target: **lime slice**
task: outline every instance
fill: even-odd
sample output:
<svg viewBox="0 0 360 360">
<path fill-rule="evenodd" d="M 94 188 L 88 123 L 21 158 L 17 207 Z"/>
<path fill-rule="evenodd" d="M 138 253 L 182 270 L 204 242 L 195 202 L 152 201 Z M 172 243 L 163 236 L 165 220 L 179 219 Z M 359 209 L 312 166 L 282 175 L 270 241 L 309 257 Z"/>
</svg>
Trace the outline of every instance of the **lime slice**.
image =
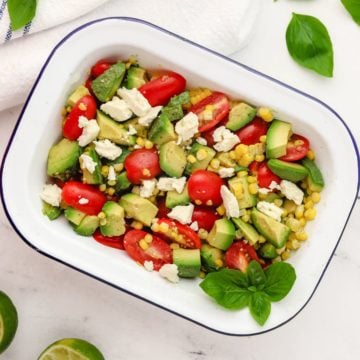
<svg viewBox="0 0 360 360">
<path fill-rule="evenodd" d="M 18 323 L 18 318 L 16 309 L 10 298 L 4 293 L 0 290 L 0 354 L 5 351 L 12 341 L 15 335 L 17 329 Z"/>
<path fill-rule="evenodd" d="M 104 356 L 101 353 L 95 346 L 84 340 L 71 338 L 73 339 L 63 339 L 56 342 L 52 344 L 47 348 L 43 352 L 39 357 L 38 360 L 105 360 Z"/>
</svg>

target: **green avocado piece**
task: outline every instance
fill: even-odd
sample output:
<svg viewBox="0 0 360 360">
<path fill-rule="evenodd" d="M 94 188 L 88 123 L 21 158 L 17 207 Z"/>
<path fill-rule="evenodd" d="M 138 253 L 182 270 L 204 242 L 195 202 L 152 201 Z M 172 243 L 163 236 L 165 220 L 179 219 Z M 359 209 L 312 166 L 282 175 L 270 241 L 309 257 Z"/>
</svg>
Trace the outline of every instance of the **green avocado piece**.
<svg viewBox="0 0 360 360">
<path fill-rule="evenodd" d="M 178 178 L 182 176 L 187 162 L 185 150 L 181 146 L 177 145 L 175 141 L 170 141 L 160 146 L 160 155 L 159 153 L 160 168 L 169 176 Z"/>
<path fill-rule="evenodd" d="M 139 124 L 138 119 L 139 118 L 132 118 L 134 119 L 127 120 L 127 121 L 122 123 L 128 131 L 130 125 L 135 128 L 135 129 L 137 132 L 136 136 L 142 137 L 143 138 L 147 138 L 148 136 L 148 128 L 144 126 Z"/>
<path fill-rule="evenodd" d="M 86 215 L 85 213 L 81 211 L 71 207 L 69 207 L 65 209 L 64 214 L 67 220 L 73 224 L 75 225 L 79 225 Z"/>
<path fill-rule="evenodd" d="M 99 225 L 99 218 L 95 215 L 86 215 L 82 220 L 79 225 L 74 228 L 75 232 L 83 236 L 90 236 L 95 232 Z"/>
<path fill-rule="evenodd" d="M 83 97 L 90 94 L 89 90 L 84 85 L 80 85 L 74 90 L 68 98 L 66 104 L 71 107 L 72 107 Z"/>
<path fill-rule="evenodd" d="M 235 177 L 229 180 L 228 184 L 232 193 L 234 194 L 237 199 L 239 205 L 239 209 L 244 209 L 252 207 L 256 205 L 257 203 L 257 197 L 249 192 L 249 185 L 246 177 L 245 176 L 243 177 Z M 239 191 L 238 190 L 239 188 L 243 190 L 240 192 L 242 196 L 238 196 Z"/>
<path fill-rule="evenodd" d="M 172 97 L 167 106 L 165 106 L 162 110 L 162 114 L 166 115 L 169 119 L 171 121 L 173 121 L 181 119 L 184 115 L 182 105 L 190 102 L 190 96 L 188 91 L 186 91 L 174 97 Z"/>
<path fill-rule="evenodd" d="M 82 167 L 82 160 L 81 156 L 79 160 L 80 162 L 80 167 L 82 170 L 82 179 L 83 183 L 95 185 L 101 184 L 103 181 L 103 177 L 101 173 L 101 162 L 97 153 L 96 153 L 94 145 L 89 145 L 85 150 L 83 154 L 84 154 L 88 155 L 96 164 L 95 169 L 92 174 L 87 169 Z"/>
<path fill-rule="evenodd" d="M 58 178 L 64 181 L 69 179 L 73 174 L 75 174 L 78 168 L 78 160 L 81 153 L 81 149 L 77 142 L 73 141 L 63 138 L 56 144 L 51 147 L 48 155 L 47 164 L 47 176 Z"/>
<path fill-rule="evenodd" d="M 270 243 L 264 243 L 259 249 L 259 254 L 262 258 L 269 259 L 273 259 L 277 257 L 279 255 L 275 246 Z"/>
<path fill-rule="evenodd" d="M 323 188 L 325 184 L 324 181 L 323 176 L 320 170 L 316 164 L 315 163 L 315 162 L 307 158 L 302 159 L 302 164 L 308 171 L 308 175 L 307 179 L 308 187 L 311 191 L 320 192 Z"/>
<path fill-rule="evenodd" d="M 229 219 L 225 218 L 220 219 L 216 220 L 208 236 L 207 240 L 210 245 L 219 249 L 223 250 L 227 250 L 231 245 L 235 237 L 235 228 L 233 223 Z"/>
<path fill-rule="evenodd" d="M 125 190 L 129 188 L 132 184 L 131 183 L 128 179 L 126 171 L 122 171 L 117 177 L 115 187 L 116 192 L 120 192 Z"/>
<path fill-rule="evenodd" d="M 189 175 L 197 170 L 202 169 L 206 169 L 216 154 L 215 150 L 207 146 L 199 144 L 200 143 L 195 142 L 191 147 L 190 152 L 189 150 L 189 155 L 193 155 L 196 159 L 195 163 L 191 163 L 189 162 L 186 166 L 185 173 Z M 200 157 L 201 160 L 198 159 L 197 155 L 200 150 L 207 156 L 203 157 Z"/>
<path fill-rule="evenodd" d="M 139 195 L 132 193 L 127 193 L 121 197 L 119 203 L 124 209 L 127 217 L 132 218 L 141 222 L 146 226 L 150 226 L 152 221 L 156 216 L 158 209 L 152 202 L 139 196 Z"/>
<path fill-rule="evenodd" d="M 175 206 L 184 205 L 188 205 L 190 202 L 190 198 L 188 194 L 187 186 L 185 186 L 184 190 L 180 193 L 174 190 L 170 191 L 167 192 L 165 201 L 166 207 L 171 209 L 175 207 Z"/>
<path fill-rule="evenodd" d="M 102 211 L 106 216 L 106 225 L 100 225 L 100 230 L 103 236 L 119 236 L 125 233 L 125 221 L 124 217 L 125 213 L 123 208 L 117 203 L 113 201 L 108 201 L 103 205 Z"/>
<path fill-rule="evenodd" d="M 179 277 L 188 278 L 193 278 L 199 276 L 200 272 L 201 264 L 200 249 L 173 249 L 173 262 L 178 268 L 178 273 Z"/>
<path fill-rule="evenodd" d="M 120 86 L 126 72 L 126 68 L 124 63 L 119 62 L 113 65 L 102 74 L 93 80 L 91 85 L 94 95 L 102 102 L 106 102 L 112 99 L 116 92 Z"/>
<path fill-rule="evenodd" d="M 288 162 L 276 159 L 270 159 L 267 164 L 271 171 L 282 179 L 288 180 L 294 182 L 300 181 L 305 178 L 308 174 L 308 170 L 303 166 L 299 164 L 295 163 Z"/>
<path fill-rule="evenodd" d="M 288 140 L 291 135 L 291 124 L 280 120 L 273 120 L 267 132 L 266 143 L 266 158 L 278 158 L 286 154 L 287 148 Z"/>
<path fill-rule="evenodd" d="M 128 69 L 127 74 L 126 80 L 125 82 L 125 86 L 127 89 L 138 88 L 143 85 L 147 82 L 147 79 L 146 70 L 138 66 L 132 66 Z"/>
<path fill-rule="evenodd" d="M 238 218 L 232 218 L 232 220 L 236 226 L 241 232 L 244 238 L 252 245 L 256 244 L 258 241 L 260 236 L 253 226 L 249 224 Z"/>
<path fill-rule="evenodd" d="M 229 115 L 229 119 L 226 124 L 226 128 L 231 129 L 229 130 L 235 131 L 240 129 L 253 120 L 256 114 L 256 109 L 253 107 L 243 102 L 242 102 L 233 106 L 230 111 Z"/>
<path fill-rule="evenodd" d="M 59 207 L 52 206 L 52 205 L 47 203 L 44 201 L 43 200 L 42 213 L 45 215 L 50 219 L 48 220 L 54 220 L 58 218 L 61 214 L 62 213 L 62 209 Z"/>
<path fill-rule="evenodd" d="M 174 129 L 174 126 L 169 119 L 165 114 L 160 114 L 160 116 L 154 120 L 152 124 L 148 134 L 149 140 L 158 145 L 161 145 L 173 140 L 177 140 L 177 136 Z"/>
<path fill-rule="evenodd" d="M 269 242 L 277 248 L 282 248 L 285 244 L 289 237 L 291 231 L 289 227 L 264 214 L 257 210 L 258 209 L 253 208 L 251 215 L 252 220 L 253 224 L 259 233 L 265 237 Z"/>
<path fill-rule="evenodd" d="M 219 249 L 212 246 L 208 244 L 203 244 L 200 250 L 201 259 L 202 265 L 205 270 L 205 271 L 210 272 L 219 270 L 222 266 L 221 265 L 223 262 L 223 252 Z"/>
</svg>

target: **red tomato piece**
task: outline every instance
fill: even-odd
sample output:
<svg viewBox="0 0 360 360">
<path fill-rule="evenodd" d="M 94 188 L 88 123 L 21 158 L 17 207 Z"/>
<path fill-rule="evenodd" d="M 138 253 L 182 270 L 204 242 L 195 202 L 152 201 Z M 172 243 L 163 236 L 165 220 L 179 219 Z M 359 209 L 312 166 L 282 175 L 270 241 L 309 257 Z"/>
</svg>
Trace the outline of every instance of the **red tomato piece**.
<svg viewBox="0 0 360 360">
<path fill-rule="evenodd" d="M 287 150 L 285 155 L 279 158 L 280 160 L 293 162 L 291 161 L 297 161 L 305 157 L 310 147 L 310 143 L 308 139 L 302 136 L 297 134 L 293 134 L 289 140 L 287 146 Z"/>
<path fill-rule="evenodd" d="M 155 232 L 157 232 L 163 236 L 168 239 L 176 242 L 180 244 L 183 248 L 197 249 L 201 248 L 201 241 L 199 237 L 195 231 L 191 229 L 188 225 L 184 225 L 174 220 L 166 218 L 160 218 L 151 229 Z M 162 231 L 161 224 L 167 224 L 166 231 Z M 157 225 L 161 225 L 158 229 Z"/>
<path fill-rule="evenodd" d="M 103 73 L 110 68 L 113 64 L 114 63 L 104 60 L 99 60 L 91 69 L 91 76 L 95 78 L 102 74 Z"/>
<path fill-rule="evenodd" d="M 210 231 L 211 230 L 213 226 L 215 221 L 219 219 L 220 217 L 213 209 L 206 207 L 196 206 L 193 212 L 192 218 L 192 222 L 197 221 L 199 228 L 202 228 L 208 231 Z"/>
<path fill-rule="evenodd" d="M 172 97 L 184 91 L 186 87 L 186 81 L 184 77 L 177 73 L 170 71 L 164 71 L 160 76 L 153 79 L 147 83 L 143 85 L 138 89 L 146 99 L 147 99 L 151 106 L 166 105 Z"/>
<path fill-rule="evenodd" d="M 167 214 L 172 210 L 165 206 L 167 205 L 166 204 L 165 199 L 161 198 L 161 200 L 159 200 L 157 204 L 158 210 L 157 217 L 160 218 L 167 217 Z"/>
<path fill-rule="evenodd" d="M 224 185 L 224 181 L 215 173 L 210 171 L 204 170 L 196 170 L 190 177 L 188 181 L 188 187 L 189 197 L 196 203 L 200 201 L 201 204 L 209 206 L 219 206 L 222 202 L 220 191 L 221 186 Z"/>
<path fill-rule="evenodd" d="M 260 137 L 264 135 L 266 135 L 268 127 L 268 123 L 258 117 L 254 117 L 256 118 L 253 120 L 247 125 L 236 132 L 236 134 L 239 138 L 241 142 L 242 143 L 246 145 L 251 145 L 260 142 Z"/>
<path fill-rule="evenodd" d="M 97 231 L 93 234 L 93 238 L 98 242 L 106 246 L 112 247 L 117 249 L 124 250 L 123 240 L 125 235 L 108 237 L 101 234 L 100 230 L 95 230 Z"/>
<path fill-rule="evenodd" d="M 74 106 L 68 115 L 64 123 L 63 130 L 63 135 L 70 140 L 76 140 L 82 133 L 82 128 L 79 127 L 78 121 L 80 116 L 84 116 L 88 119 L 93 119 L 96 114 L 96 102 L 94 98 L 90 95 L 86 95 L 79 100 Z"/>
<path fill-rule="evenodd" d="M 86 184 L 76 181 L 69 181 L 64 184 L 62 190 L 62 200 L 68 205 L 89 215 L 97 215 L 101 210 L 103 206 L 107 200 L 106 196 L 99 190 L 90 185 Z M 80 204 L 79 201 L 81 199 L 86 199 L 89 201 L 85 204 Z"/>
<path fill-rule="evenodd" d="M 225 257 L 225 261 L 228 268 L 237 269 L 243 271 L 241 272 L 246 272 L 248 266 L 250 261 L 254 260 L 260 263 L 258 256 L 255 250 L 252 246 L 248 244 L 243 241 L 234 242 L 226 252 Z"/>
<path fill-rule="evenodd" d="M 274 174 L 267 165 L 265 161 L 260 163 L 255 161 L 250 164 L 249 169 L 252 175 L 256 176 L 259 187 L 264 188 L 268 188 L 273 181 L 277 183 L 278 185 L 281 181 L 281 178 Z"/>
<path fill-rule="evenodd" d="M 172 251 L 169 245 L 163 240 L 153 235 L 152 236 L 152 241 L 146 244 L 148 245 L 147 249 L 142 248 L 139 243 L 148 233 L 142 230 L 130 230 L 125 234 L 124 241 L 124 247 L 126 251 L 133 260 L 142 264 L 146 261 L 152 261 L 154 266 L 154 270 L 159 270 L 163 265 L 168 263 L 172 263 Z"/>
<path fill-rule="evenodd" d="M 229 100 L 225 94 L 219 92 L 215 92 L 210 95 L 194 105 L 190 108 L 189 112 L 193 112 L 198 116 L 199 120 L 199 132 L 204 132 L 209 130 L 213 128 L 225 118 L 229 114 L 230 108 L 230 104 Z M 212 111 L 212 117 L 209 119 L 207 118 L 209 111 Z M 213 110 L 206 110 L 207 106 L 213 107 Z"/>
<path fill-rule="evenodd" d="M 152 149 L 148 149 L 142 148 L 143 149 L 138 149 L 130 153 L 125 159 L 124 166 L 127 172 L 127 176 L 130 182 L 134 184 L 140 184 L 142 180 L 152 179 L 160 174 L 161 172 L 159 161 L 159 157 L 157 151 Z"/>
</svg>

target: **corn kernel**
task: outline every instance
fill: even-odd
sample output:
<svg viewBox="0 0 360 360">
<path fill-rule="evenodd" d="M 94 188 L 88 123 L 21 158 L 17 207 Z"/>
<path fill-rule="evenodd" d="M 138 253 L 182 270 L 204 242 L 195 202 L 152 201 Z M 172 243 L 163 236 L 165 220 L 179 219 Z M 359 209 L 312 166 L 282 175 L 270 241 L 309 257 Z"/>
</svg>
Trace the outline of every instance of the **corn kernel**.
<svg viewBox="0 0 360 360">
<path fill-rule="evenodd" d="M 205 110 L 212 111 L 215 109 L 214 106 L 215 105 L 209 104 L 205 106 Z"/>
<path fill-rule="evenodd" d="M 311 199 L 313 202 L 314 203 L 318 203 L 320 201 L 321 197 L 319 193 L 317 192 L 313 192 L 311 195 Z"/>
<path fill-rule="evenodd" d="M 153 236 L 150 234 L 146 234 L 144 238 L 144 239 L 147 243 L 151 243 L 153 239 Z"/>
<path fill-rule="evenodd" d="M 265 107 L 260 107 L 257 112 L 257 115 L 263 119 L 263 120 L 267 122 L 271 122 L 272 121 L 274 117 L 272 112 L 269 108 Z"/>
<path fill-rule="evenodd" d="M 79 109 L 83 111 L 86 111 L 87 109 L 87 107 L 82 101 L 78 106 Z"/>
<path fill-rule="evenodd" d="M 206 205 L 208 206 L 212 206 L 213 205 L 213 201 L 211 200 L 207 200 Z"/>
<path fill-rule="evenodd" d="M 218 267 L 223 267 L 224 264 L 222 260 L 220 259 L 216 259 L 215 261 L 215 265 Z"/>
<path fill-rule="evenodd" d="M 114 195 L 115 191 L 115 189 L 111 187 L 106 190 L 107 194 L 111 196 Z"/>
<path fill-rule="evenodd" d="M 306 155 L 308 159 L 313 160 L 315 159 L 315 154 L 313 150 L 309 150 L 307 153 L 307 155 Z"/>
<path fill-rule="evenodd" d="M 202 203 L 202 201 L 198 199 L 196 199 L 195 202 L 196 205 L 201 205 Z"/>
<path fill-rule="evenodd" d="M 150 176 L 151 174 L 150 170 L 146 168 L 145 167 L 142 171 L 142 174 L 145 176 Z"/>
<path fill-rule="evenodd" d="M 235 151 L 230 151 L 229 155 L 230 157 L 230 159 L 235 160 L 237 157 Z"/>
<path fill-rule="evenodd" d="M 246 171 L 239 171 L 237 174 L 238 177 L 243 177 L 248 175 L 248 172 Z"/>
<path fill-rule="evenodd" d="M 286 243 L 286 247 L 291 250 L 295 250 L 299 248 L 301 245 L 301 243 L 297 240 L 296 239 L 294 240 L 289 241 Z"/>
<path fill-rule="evenodd" d="M 107 221 L 106 218 L 104 219 L 100 219 L 99 224 L 102 226 L 106 225 Z"/>
<path fill-rule="evenodd" d="M 284 203 L 284 209 L 288 211 L 288 213 L 292 213 L 295 212 L 296 208 L 296 204 L 291 200 L 286 199 Z"/>
<path fill-rule="evenodd" d="M 256 163 L 257 162 L 261 162 L 265 160 L 265 156 L 263 155 L 256 155 L 255 158 Z"/>
<path fill-rule="evenodd" d="M 225 211 L 226 213 L 224 206 L 222 205 L 220 206 L 216 209 L 217 213 L 221 216 L 225 215 Z"/>
<path fill-rule="evenodd" d="M 259 243 L 265 243 L 266 242 L 266 238 L 264 236 L 260 235 L 258 239 Z"/>
<path fill-rule="evenodd" d="M 143 147 L 145 144 L 145 142 L 143 138 L 139 137 L 136 139 L 136 144 Z"/>
<path fill-rule="evenodd" d="M 149 140 L 145 140 L 144 145 L 146 149 L 152 149 L 154 145 L 153 142 Z"/>
<path fill-rule="evenodd" d="M 297 239 L 297 240 L 302 241 L 303 241 L 307 240 L 308 236 L 306 232 L 302 231 L 298 232 L 296 232 L 295 235 Z"/>
<path fill-rule="evenodd" d="M 304 205 L 300 205 L 296 207 L 295 213 L 295 217 L 298 219 L 302 218 L 304 214 Z"/>
<path fill-rule="evenodd" d="M 283 200 L 279 199 L 275 199 L 273 202 L 276 206 L 281 207 L 283 203 Z"/>
<path fill-rule="evenodd" d="M 106 184 L 102 184 L 99 186 L 99 190 L 102 192 L 105 192 L 106 190 Z"/>
<path fill-rule="evenodd" d="M 198 231 L 198 236 L 201 237 L 199 238 L 203 240 L 207 239 L 208 235 L 208 233 L 205 229 L 201 228 Z"/>
<path fill-rule="evenodd" d="M 256 183 L 257 181 L 256 177 L 252 176 L 248 176 L 247 180 L 249 184 L 250 183 Z"/>
<path fill-rule="evenodd" d="M 180 248 L 180 245 L 177 243 L 172 243 L 171 245 L 170 243 L 170 247 L 172 250 L 176 250 Z"/>
<path fill-rule="evenodd" d="M 107 165 L 105 165 L 101 167 L 101 174 L 105 177 L 107 177 L 108 176 L 109 168 Z"/>
<path fill-rule="evenodd" d="M 142 239 L 139 241 L 139 245 L 142 250 L 147 250 L 149 247 L 148 243 L 144 240 L 146 239 Z"/>
<path fill-rule="evenodd" d="M 297 140 L 295 140 L 294 143 L 295 147 L 304 145 L 304 141 L 299 139 Z"/>
<path fill-rule="evenodd" d="M 286 222 L 286 224 L 289 228 L 290 226 L 291 231 L 295 232 L 300 231 L 301 227 L 302 227 L 300 221 L 296 219 L 292 218 L 289 218 Z"/>
<path fill-rule="evenodd" d="M 238 160 L 238 164 L 241 166 L 242 166 L 246 167 L 250 165 L 250 164 L 254 159 L 254 157 L 249 154 L 245 154 Z"/>
<path fill-rule="evenodd" d="M 314 220 L 317 214 L 317 212 L 315 208 L 309 208 L 311 209 L 307 209 L 304 213 L 304 218 L 309 221 L 312 220 Z"/>
<path fill-rule="evenodd" d="M 200 161 L 201 161 L 207 158 L 207 153 L 205 149 L 201 149 L 199 150 L 198 150 L 196 154 L 196 158 Z"/>
<path fill-rule="evenodd" d="M 302 227 L 306 227 L 305 226 L 307 222 L 305 218 L 303 218 L 299 219 L 299 220 Z"/>
<path fill-rule="evenodd" d="M 115 171 L 117 172 L 121 172 L 123 170 L 124 166 L 122 163 L 118 163 L 120 164 L 116 164 L 113 166 Z"/>
<path fill-rule="evenodd" d="M 260 200 L 265 200 L 267 198 L 267 194 L 263 193 L 259 192 L 261 193 L 258 193 L 258 196 Z"/>
<path fill-rule="evenodd" d="M 109 180 L 108 183 L 108 185 L 112 186 L 116 185 L 116 181 L 114 180 Z"/>
<path fill-rule="evenodd" d="M 101 213 L 97 213 L 99 214 L 97 215 L 99 219 L 105 219 L 106 218 L 106 214 L 103 212 L 99 212 Z"/>
<path fill-rule="evenodd" d="M 256 183 L 250 183 L 248 189 L 249 189 L 249 193 L 253 195 L 257 194 L 258 190 L 258 187 Z"/>
<path fill-rule="evenodd" d="M 214 169 L 218 169 L 220 166 L 220 161 L 217 159 L 212 159 L 210 163 L 210 164 Z"/>
<path fill-rule="evenodd" d="M 283 211 L 281 215 L 284 219 L 288 214 L 287 210 L 286 209 L 282 209 Z"/>
<path fill-rule="evenodd" d="M 134 229 L 141 230 L 143 228 L 143 224 L 141 222 L 137 221 L 133 221 L 131 224 L 131 227 L 136 228 Z"/>
<path fill-rule="evenodd" d="M 314 207 L 314 204 L 312 200 L 310 200 L 306 202 L 304 206 L 305 209 L 310 209 Z"/>
<path fill-rule="evenodd" d="M 188 155 L 187 157 L 187 161 L 190 163 L 195 163 L 196 161 L 196 159 L 194 155 Z"/>
<path fill-rule="evenodd" d="M 247 214 L 244 215 L 240 218 L 245 222 L 249 222 L 250 218 L 251 217 Z"/>
<path fill-rule="evenodd" d="M 155 232 L 160 232 L 160 224 L 156 222 L 151 226 L 151 229 Z"/>
<path fill-rule="evenodd" d="M 165 223 L 166 222 L 161 222 L 159 227 L 159 231 L 163 233 L 167 233 L 169 230 L 169 224 Z"/>
<path fill-rule="evenodd" d="M 244 144 L 240 144 L 236 146 L 235 151 L 234 149 L 237 158 L 239 158 L 248 152 L 248 146 Z"/>
<path fill-rule="evenodd" d="M 284 261 L 290 258 L 290 252 L 287 250 L 285 250 L 285 251 L 281 253 L 281 257 L 283 261 L 284 259 Z"/>
<path fill-rule="evenodd" d="M 262 135 L 260 138 L 260 142 L 263 143 L 265 143 L 267 138 L 266 135 Z"/>
</svg>

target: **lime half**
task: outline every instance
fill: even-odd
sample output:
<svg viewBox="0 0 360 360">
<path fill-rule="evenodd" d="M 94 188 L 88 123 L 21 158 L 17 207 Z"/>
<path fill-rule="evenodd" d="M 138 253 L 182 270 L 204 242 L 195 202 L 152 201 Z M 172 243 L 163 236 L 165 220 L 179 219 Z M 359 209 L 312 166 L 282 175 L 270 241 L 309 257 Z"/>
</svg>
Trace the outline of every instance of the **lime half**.
<svg viewBox="0 0 360 360">
<path fill-rule="evenodd" d="M 95 346 L 84 340 L 71 338 L 73 339 L 63 339 L 56 342 L 52 344 L 47 348 L 43 352 L 37 360 L 105 360 L 104 356 L 101 353 Z"/>
<path fill-rule="evenodd" d="M 5 351 L 12 341 L 15 335 L 17 329 L 18 323 L 18 318 L 16 309 L 10 298 L 4 293 L 0 290 L 0 354 Z"/>
</svg>

